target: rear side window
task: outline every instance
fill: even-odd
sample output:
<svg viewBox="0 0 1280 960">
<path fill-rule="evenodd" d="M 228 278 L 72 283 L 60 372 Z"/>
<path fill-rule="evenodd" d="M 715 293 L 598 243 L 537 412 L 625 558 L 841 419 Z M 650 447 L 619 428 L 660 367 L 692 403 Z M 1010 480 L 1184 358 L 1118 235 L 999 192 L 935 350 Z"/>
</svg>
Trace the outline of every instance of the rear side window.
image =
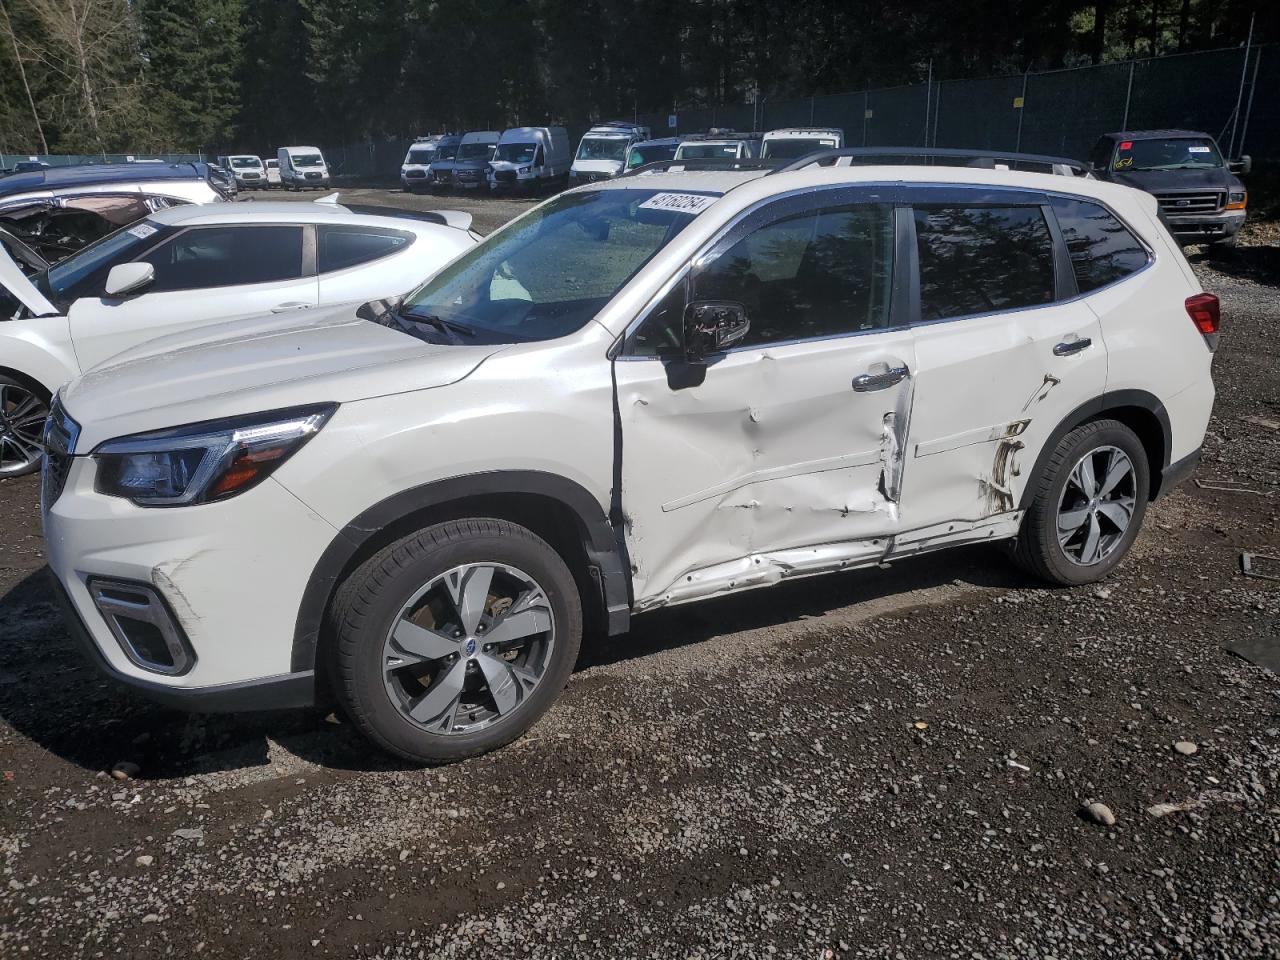
<svg viewBox="0 0 1280 960">
<path fill-rule="evenodd" d="M 1101 205 L 1083 200 L 1056 197 L 1051 202 L 1067 247 L 1080 293 L 1087 293 L 1130 275 L 1145 266 L 1149 260 L 1147 251 L 1128 229 Z"/>
<path fill-rule="evenodd" d="M 938 206 L 915 206 L 914 214 L 919 260 L 921 319 L 927 321 L 1027 307 L 1053 302 L 1055 291 L 1052 239 L 1040 206 Z"/>
<path fill-rule="evenodd" d="M 146 292 L 166 292 L 291 280 L 302 277 L 303 228 L 296 226 L 275 226 L 231 227 L 219 226 L 190 229 L 179 234 L 137 260 L 155 266 L 155 280 Z"/>
<path fill-rule="evenodd" d="M 325 226 L 320 227 L 318 262 L 319 272 L 326 273 L 373 261 L 407 248 L 413 242 L 413 235 L 406 232 L 347 226 Z"/>
</svg>

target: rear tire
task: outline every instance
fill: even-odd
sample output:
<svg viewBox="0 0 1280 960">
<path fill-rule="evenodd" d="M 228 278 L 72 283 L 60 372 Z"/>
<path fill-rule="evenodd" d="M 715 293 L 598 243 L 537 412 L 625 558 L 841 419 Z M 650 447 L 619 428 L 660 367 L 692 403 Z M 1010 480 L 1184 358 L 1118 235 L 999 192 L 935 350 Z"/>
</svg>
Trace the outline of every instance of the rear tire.
<svg viewBox="0 0 1280 960">
<path fill-rule="evenodd" d="M 1061 438 L 1042 474 L 1034 480 L 1031 503 L 1025 515 L 1013 551 L 1015 562 L 1026 571 L 1053 584 L 1072 586 L 1103 580 L 1123 559 L 1139 532 L 1149 497 L 1150 475 L 1146 451 L 1133 431 L 1116 420 L 1099 420 L 1080 426 Z"/>
<path fill-rule="evenodd" d="M 581 604 L 573 575 L 557 552 L 528 529 L 500 519 L 469 519 L 432 525 L 399 540 L 368 559 L 341 586 L 329 613 L 335 641 L 333 669 L 337 697 L 350 717 L 373 742 L 395 755 L 419 764 L 449 763 L 493 750 L 519 737 L 545 713 L 565 685 L 578 656 L 582 632 Z"/>
</svg>

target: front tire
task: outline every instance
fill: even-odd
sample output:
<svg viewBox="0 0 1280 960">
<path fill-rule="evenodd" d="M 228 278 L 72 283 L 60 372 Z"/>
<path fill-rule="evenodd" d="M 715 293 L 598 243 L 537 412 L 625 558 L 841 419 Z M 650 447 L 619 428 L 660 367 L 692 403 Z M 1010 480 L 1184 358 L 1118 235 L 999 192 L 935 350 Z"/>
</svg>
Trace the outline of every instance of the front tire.
<svg viewBox="0 0 1280 960">
<path fill-rule="evenodd" d="M 49 413 L 50 396 L 41 387 L 9 375 L 0 374 L 0 478 L 23 476 L 37 471 L 40 467 L 43 454 L 43 424 Z"/>
<path fill-rule="evenodd" d="M 1144 516 L 1150 489 L 1150 470 L 1145 450 L 1134 432 L 1116 420 L 1100 420 L 1080 426 L 1063 437 L 1054 450 L 1043 473 L 1035 479 L 1031 504 L 1025 515 L 1014 547 L 1014 559 L 1025 571 L 1054 584 L 1070 586 L 1094 582 L 1105 578 L 1124 558 L 1136 537 Z"/>
<path fill-rule="evenodd" d="M 574 578 L 561 557 L 543 540 L 524 527 L 494 518 L 445 522 L 422 529 L 384 548 L 356 569 L 339 590 L 330 613 L 335 640 L 333 669 L 338 700 L 366 735 L 385 750 L 416 763 L 447 763 L 494 750 L 519 737 L 545 713 L 566 683 L 578 655 L 582 631 L 581 604 Z"/>
</svg>

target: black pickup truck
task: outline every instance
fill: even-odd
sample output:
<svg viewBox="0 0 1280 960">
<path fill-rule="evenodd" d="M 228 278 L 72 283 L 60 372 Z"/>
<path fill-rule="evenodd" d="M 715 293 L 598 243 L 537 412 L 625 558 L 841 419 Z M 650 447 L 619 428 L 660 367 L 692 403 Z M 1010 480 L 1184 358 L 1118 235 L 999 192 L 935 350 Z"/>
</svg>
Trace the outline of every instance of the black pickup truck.
<svg viewBox="0 0 1280 960">
<path fill-rule="evenodd" d="M 1174 235 L 1184 245 L 1206 243 L 1217 247 L 1232 246 L 1246 218 L 1247 191 L 1235 173 L 1247 174 L 1252 166 L 1249 156 L 1229 163 L 1213 138 L 1202 132 L 1172 129 L 1116 132 L 1103 135 L 1091 151 L 1089 165 L 1093 177 L 1132 186 L 1155 195 L 1162 217 Z"/>
</svg>

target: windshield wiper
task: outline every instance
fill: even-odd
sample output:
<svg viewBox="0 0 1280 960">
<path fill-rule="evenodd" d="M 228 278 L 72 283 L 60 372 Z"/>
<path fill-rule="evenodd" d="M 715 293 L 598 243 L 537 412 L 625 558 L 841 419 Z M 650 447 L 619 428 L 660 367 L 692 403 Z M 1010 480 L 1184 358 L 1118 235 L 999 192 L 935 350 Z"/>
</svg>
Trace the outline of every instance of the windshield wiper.
<svg viewBox="0 0 1280 960">
<path fill-rule="evenodd" d="M 450 336 L 454 343 L 460 343 L 459 334 L 468 337 L 473 338 L 478 335 L 476 329 L 460 322 L 451 320 L 446 320 L 434 314 L 420 314 L 409 311 L 401 311 L 401 317 L 437 329 Z"/>
</svg>

